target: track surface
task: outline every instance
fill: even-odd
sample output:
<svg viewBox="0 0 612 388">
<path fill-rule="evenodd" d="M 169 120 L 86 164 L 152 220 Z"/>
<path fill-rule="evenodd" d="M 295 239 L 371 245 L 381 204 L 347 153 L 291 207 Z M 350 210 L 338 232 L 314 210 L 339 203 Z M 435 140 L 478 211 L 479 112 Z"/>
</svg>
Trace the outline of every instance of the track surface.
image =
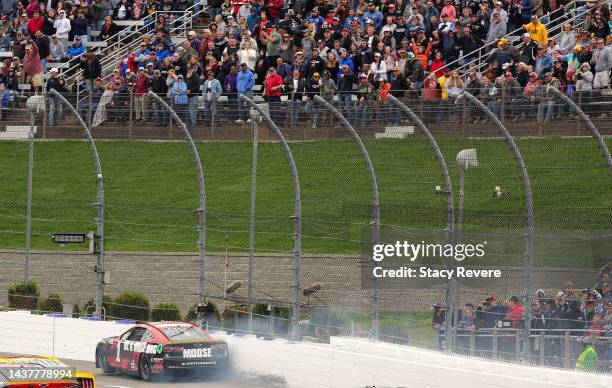
<svg viewBox="0 0 612 388">
<path fill-rule="evenodd" d="M 178 388 L 187 387 L 207 387 L 230 388 L 261 388 L 265 387 L 274 388 L 283 388 L 287 387 L 283 379 L 275 376 L 249 375 L 231 372 L 224 376 L 212 376 L 209 378 L 199 378 L 187 376 L 174 377 L 172 376 L 163 376 L 151 382 L 145 382 L 136 377 L 119 374 L 105 374 L 95 367 L 95 363 L 90 362 L 62 359 L 65 363 L 79 370 L 92 372 L 95 376 L 96 380 L 96 384 L 98 388 L 151 388 L 174 387 Z M 9 355 L 4 353 L 5 356 Z"/>
</svg>

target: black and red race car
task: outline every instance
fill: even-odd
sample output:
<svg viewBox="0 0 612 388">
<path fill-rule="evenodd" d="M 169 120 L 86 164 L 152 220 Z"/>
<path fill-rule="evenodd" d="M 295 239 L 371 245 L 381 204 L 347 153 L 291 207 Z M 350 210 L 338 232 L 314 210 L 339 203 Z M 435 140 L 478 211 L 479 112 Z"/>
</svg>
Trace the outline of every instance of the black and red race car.
<svg viewBox="0 0 612 388">
<path fill-rule="evenodd" d="M 208 332 L 191 323 L 183 322 L 161 322 L 159 323 L 142 323 L 134 326 L 119 336 L 106 338 L 99 342 L 96 349 L 96 367 L 101 368 L 104 373 L 111 373 L 117 371 L 140 376 L 144 380 L 148 380 L 154 375 L 170 371 L 204 371 L 210 369 L 221 369 L 229 367 L 229 355 L 226 341 L 212 338 Z"/>
</svg>

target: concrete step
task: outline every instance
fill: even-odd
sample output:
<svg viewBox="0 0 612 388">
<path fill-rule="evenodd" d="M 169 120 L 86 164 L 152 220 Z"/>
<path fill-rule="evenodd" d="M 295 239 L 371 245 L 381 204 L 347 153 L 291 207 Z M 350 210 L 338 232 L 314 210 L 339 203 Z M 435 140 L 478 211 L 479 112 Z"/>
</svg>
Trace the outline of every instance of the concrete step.
<svg viewBox="0 0 612 388">
<path fill-rule="evenodd" d="M 6 128 L 6 132 L 23 133 L 21 132 L 29 133 L 30 129 L 30 126 L 26 126 L 20 125 L 22 126 L 17 126 L 7 125 Z M 34 133 L 36 133 L 38 127 L 34 126 L 33 131 L 34 129 Z"/>
<path fill-rule="evenodd" d="M 375 134 L 375 139 L 404 139 L 408 137 L 408 133 L 392 132 L 384 132 L 380 133 L 380 132 Z"/>
<path fill-rule="evenodd" d="M 28 133 L 20 132 L 0 132 L 0 140 L 21 140 L 28 139 Z"/>
</svg>

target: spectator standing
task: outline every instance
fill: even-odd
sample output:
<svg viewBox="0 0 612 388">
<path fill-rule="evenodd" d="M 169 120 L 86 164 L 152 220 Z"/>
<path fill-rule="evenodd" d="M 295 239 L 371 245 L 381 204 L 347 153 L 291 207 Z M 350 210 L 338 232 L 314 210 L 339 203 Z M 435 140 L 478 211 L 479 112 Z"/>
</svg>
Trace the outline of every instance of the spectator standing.
<svg viewBox="0 0 612 388">
<path fill-rule="evenodd" d="M 52 94 L 48 94 L 48 123 L 51 127 L 63 121 L 62 114 L 63 105 L 61 101 L 56 97 Z M 59 76 L 57 67 L 50 70 L 50 77 L 47 83 L 46 87 L 47 91 L 54 90 L 61 94 L 66 94 L 65 83 L 63 79 Z"/>
<path fill-rule="evenodd" d="M 598 38 L 596 42 L 596 47 L 593 51 L 590 63 L 594 66 L 595 73 L 593 83 L 593 89 L 598 90 L 609 89 L 610 81 L 610 72 L 612 68 L 612 46 L 606 46 L 604 39 Z"/>
<path fill-rule="evenodd" d="M 178 115 L 183 122 L 187 122 L 188 104 L 189 103 L 187 95 L 187 87 L 182 74 L 176 74 L 176 80 L 172 83 L 171 90 L 170 88 L 173 103 Z"/>
<path fill-rule="evenodd" d="M 38 30 L 35 35 L 34 43 L 37 47 L 39 54 L 41 64 L 43 68 L 43 72 L 46 73 L 47 69 L 47 64 L 48 58 L 50 54 L 50 44 L 48 38 L 44 36 L 42 31 Z"/>
<path fill-rule="evenodd" d="M 289 102 L 288 111 L 290 119 L 289 121 L 290 125 L 295 125 L 298 113 L 301 109 L 301 105 L 302 99 L 305 95 L 306 91 L 306 80 L 303 78 L 298 70 L 294 70 L 291 77 L 284 83 L 283 87 L 283 91 L 287 93 L 289 98 Z M 317 82 L 318 84 L 318 73 L 314 73 L 317 74 Z"/>
<path fill-rule="evenodd" d="M 492 15 L 492 19 L 487 33 L 486 42 L 488 45 L 493 43 L 499 39 L 506 35 L 507 29 L 506 22 L 501 19 L 501 15 L 495 11 Z"/>
<path fill-rule="evenodd" d="M 271 116 L 276 123 L 280 123 L 280 117 L 282 116 L 281 101 L 281 96 L 283 84 L 283 80 L 276 72 L 274 67 L 269 67 L 267 76 L 264 81 L 264 92 L 267 102 L 269 103 Z"/>
<path fill-rule="evenodd" d="M 376 94 L 372 85 L 368 80 L 368 76 L 364 73 L 360 74 L 356 92 L 358 101 L 356 110 L 355 115 L 355 122 L 365 126 L 369 120 L 369 111 L 371 100 L 376 98 Z"/>
<path fill-rule="evenodd" d="M 559 90 L 561 89 L 561 84 L 558 79 L 554 78 L 552 72 L 546 72 L 544 79 L 544 84 L 540 86 L 538 90 L 536 95 L 540 98 L 540 102 L 538 108 L 537 117 L 537 121 L 547 123 L 551 121 L 553 116 L 555 112 L 555 108 L 556 104 L 554 99 L 550 97 L 546 89 L 548 87 L 554 87 Z"/>
<path fill-rule="evenodd" d="M 51 7 L 43 17 L 43 26 L 42 30 L 44 35 L 49 36 L 56 34 L 56 28 L 54 27 L 54 23 L 56 19 L 56 11 L 52 8 Z"/>
<path fill-rule="evenodd" d="M 237 70 L 237 64 L 233 64 L 230 68 L 230 72 L 225 76 L 223 86 L 223 90 L 228 99 L 229 116 L 229 120 L 233 121 L 237 119 L 238 115 L 238 104 L 237 97 L 238 99 L 237 86 L 237 77 L 238 73 Z"/>
<path fill-rule="evenodd" d="M 523 43 L 522 47 L 518 50 L 518 61 L 522 62 L 528 65 L 533 66 L 535 65 L 535 61 L 537 54 L 538 50 L 538 46 L 537 42 L 533 41 L 529 33 L 523 33 Z"/>
<path fill-rule="evenodd" d="M 192 128 L 197 125 L 198 101 L 198 97 L 200 96 L 200 91 L 201 81 L 200 77 L 197 73 L 196 69 L 193 65 L 189 64 L 187 67 L 187 74 L 185 80 L 187 87 L 187 96 L 189 100 L 189 126 Z M 217 115 L 219 114 L 217 111 Z"/>
<path fill-rule="evenodd" d="M 30 42 L 26 47 L 26 52 L 24 60 L 24 71 L 27 78 L 26 82 L 30 83 L 33 87 L 35 95 L 41 90 L 43 83 L 43 78 L 44 70 L 40 60 L 38 49 L 34 42 Z"/>
<path fill-rule="evenodd" d="M 217 100 L 223 94 L 223 89 L 219 81 L 214 77 L 214 73 L 211 71 L 207 71 L 207 78 L 204 82 L 202 93 L 204 98 L 205 108 L 204 112 L 205 116 L 204 120 L 206 124 L 210 121 L 210 126 L 220 126 L 220 115 L 217 108 Z"/>
<path fill-rule="evenodd" d="M 120 21 L 130 20 L 132 16 L 131 13 L 132 12 L 132 8 L 128 0 L 121 0 L 115 7 L 113 13 L 113 19 L 116 20 L 122 20 Z"/>
<path fill-rule="evenodd" d="M 27 25 L 27 29 L 30 36 L 34 36 L 37 32 L 42 30 L 43 26 L 44 19 L 41 17 L 40 10 L 39 12 L 38 10 L 34 12 L 33 17 L 28 21 Z"/>
<path fill-rule="evenodd" d="M 548 35 L 547 30 L 543 23 L 539 22 L 539 17 L 535 15 L 531 15 L 531 22 L 522 26 L 530 35 L 531 39 L 542 45 L 546 45 L 548 41 Z"/>
<path fill-rule="evenodd" d="M 146 95 L 148 92 L 149 77 L 146 73 L 144 67 L 139 67 L 137 73 L 135 80 L 134 89 L 134 100 L 135 118 L 135 122 L 145 122 L 145 103 Z"/>
<path fill-rule="evenodd" d="M 91 117 L 92 121 L 95 116 L 97 108 L 99 104 L 105 89 L 103 86 L 101 77 L 95 80 L 95 85 L 92 91 L 91 103 L 87 102 L 82 105 L 80 109 L 80 115 L 83 120 L 88 123 Z"/>
<path fill-rule="evenodd" d="M 75 18 L 71 20 L 71 33 L 74 38 L 79 37 L 83 43 L 88 42 L 88 29 L 89 21 L 85 17 L 84 11 L 80 10 Z"/>
<path fill-rule="evenodd" d="M 538 75 L 538 76 L 543 78 L 544 74 L 548 73 L 548 72 L 552 71 L 553 60 L 551 55 L 546 52 L 546 47 L 543 45 L 539 45 L 536 57 L 535 64 L 535 71 Z"/>
<path fill-rule="evenodd" d="M 241 68 L 236 77 L 236 87 L 238 95 L 243 94 L 251 99 L 253 96 L 253 92 L 252 90 L 255 83 L 254 75 L 252 71 L 248 68 L 247 63 L 242 63 Z M 250 121 L 248 114 L 250 110 L 250 106 L 239 101 L 239 118 L 235 122 Z"/>
<path fill-rule="evenodd" d="M 90 47 L 85 55 L 81 57 L 80 67 L 83 73 L 83 77 L 87 82 L 87 90 L 91 90 L 93 83 L 95 79 L 102 76 L 102 72 L 101 65 L 98 59 L 94 54 L 93 50 Z"/>
<path fill-rule="evenodd" d="M 592 90 L 592 84 L 594 76 L 590 70 L 591 66 L 586 62 L 581 64 L 579 69 L 576 75 L 576 92 L 581 93 L 590 93 Z"/>
<path fill-rule="evenodd" d="M 69 34 L 71 30 L 71 25 L 70 20 L 66 17 L 66 13 L 63 9 L 58 12 L 58 18 L 54 22 L 53 26 L 56 30 L 56 34 L 61 43 L 68 48 Z"/>
<path fill-rule="evenodd" d="M 305 105 L 305 110 L 310 118 L 311 122 L 311 126 L 313 129 L 316 128 L 317 121 L 319 113 L 319 110 L 315 108 L 314 97 L 321 94 L 321 90 L 322 84 L 321 79 L 319 73 L 314 73 L 311 79 L 306 81 L 305 86 L 305 94 L 307 98 L 307 101 Z"/>
<path fill-rule="evenodd" d="M 168 92 L 168 85 L 166 84 L 166 80 L 162 75 L 160 70 L 156 69 L 154 72 L 154 76 L 150 79 L 150 85 L 151 91 L 160 97 L 160 98 L 165 99 Z M 166 117 L 165 110 L 162 106 L 157 100 L 153 100 L 152 109 L 152 116 L 156 126 L 164 126 L 166 123 Z"/>
</svg>

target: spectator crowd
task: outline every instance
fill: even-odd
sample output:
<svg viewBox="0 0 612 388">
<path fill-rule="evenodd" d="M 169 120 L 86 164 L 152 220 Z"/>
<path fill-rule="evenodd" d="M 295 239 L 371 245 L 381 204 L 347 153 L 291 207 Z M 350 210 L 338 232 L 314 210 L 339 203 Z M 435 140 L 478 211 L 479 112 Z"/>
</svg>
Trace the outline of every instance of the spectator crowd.
<svg viewBox="0 0 612 388">
<path fill-rule="evenodd" d="M 448 108 L 467 91 L 481 99 L 499 116 L 503 108 L 516 122 L 533 116 L 544 123 L 565 112 L 558 102 L 545 91 L 551 85 L 572 98 L 578 93 L 605 94 L 609 91 L 612 65 L 611 16 L 604 0 L 570 2 L 566 0 L 370 0 L 208 0 L 206 27 L 189 32 L 187 40 L 176 46 L 169 32 L 175 12 L 191 8 L 193 0 L 125 0 L 37 1 L 0 0 L 0 49 L 13 53 L 0 64 L 0 82 L 4 84 L 2 93 L 10 93 L 23 83 L 30 83 L 35 92 L 41 90 L 48 69 L 49 87 L 65 93 L 85 90 L 93 95 L 86 105 L 97 124 L 122 117 L 124 109 L 132 109 L 137 122 L 147 120 L 162 125 L 169 119 L 145 96 L 149 90 L 171 101 L 189 126 L 195 126 L 203 115 L 206 124 L 220 124 L 219 97 L 225 96 L 230 109 L 224 120 L 247 121 L 247 108 L 238 102 L 238 96 L 262 92 L 275 119 L 297 121 L 302 108 L 315 126 L 318 114 L 311 101 L 316 94 L 329 101 L 338 100 L 348 118 L 366 125 L 375 113 L 399 122 L 400 112 L 389 107 L 388 95 L 424 102 L 425 109 L 446 111 L 440 115 L 425 115 L 439 121 L 453 110 Z M 143 37 L 139 46 L 119 59 L 117 69 L 112 75 L 103 74 L 97 56 L 85 47 L 95 37 L 110 44 L 117 38 L 119 20 L 140 20 L 152 17 L 150 34 Z M 80 64 L 81 74 L 68 86 L 53 63 L 70 60 Z M 280 105 L 283 99 L 292 108 L 287 111 Z M 547 30 L 560 29 L 557 39 Z M 487 120 L 473 113 L 472 121 Z"/>
<path fill-rule="evenodd" d="M 541 345 L 548 361 L 561 358 L 565 355 L 562 339 L 568 334 L 593 347 L 597 360 L 602 361 L 597 368 L 595 364 L 591 365 L 590 370 L 608 368 L 606 361 L 612 361 L 612 344 L 609 340 L 612 336 L 612 271 L 608 265 L 600 270 L 595 286 L 589 289 L 576 289 L 571 281 L 567 281 L 561 290 L 548 294 L 543 290 L 538 290 L 531 300 L 530 342 L 532 354 L 539 354 Z M 487 297 L 478 304 L 466 303 L 458 313 L 456 319 L 448 315 L 450 325 L 457 328 L 459 348 L 467 352 L 472 345 L 484 355 L 490 356 L 492 348 L 491 334 L 494 328 L 500 329 L 499 350 L 505 358 L 517 351 L 515 338 L 503 337 L 504 330 L 512 337 L 517 333 L 522 333 L 526 323 L 528 306 L 523 305 L 520 298 L 513 296 L 501 302 L 496 294 Z M 437 303 L 433 308 L 432 326 L 439 331 L 442 339 L 447 317 L 447 308 Z M 534 339 L 544 334 L 548 339 L 543 343 Z M 470 346 L 470 333 L 475 333 L 476 341 Z"/>
</svg>

